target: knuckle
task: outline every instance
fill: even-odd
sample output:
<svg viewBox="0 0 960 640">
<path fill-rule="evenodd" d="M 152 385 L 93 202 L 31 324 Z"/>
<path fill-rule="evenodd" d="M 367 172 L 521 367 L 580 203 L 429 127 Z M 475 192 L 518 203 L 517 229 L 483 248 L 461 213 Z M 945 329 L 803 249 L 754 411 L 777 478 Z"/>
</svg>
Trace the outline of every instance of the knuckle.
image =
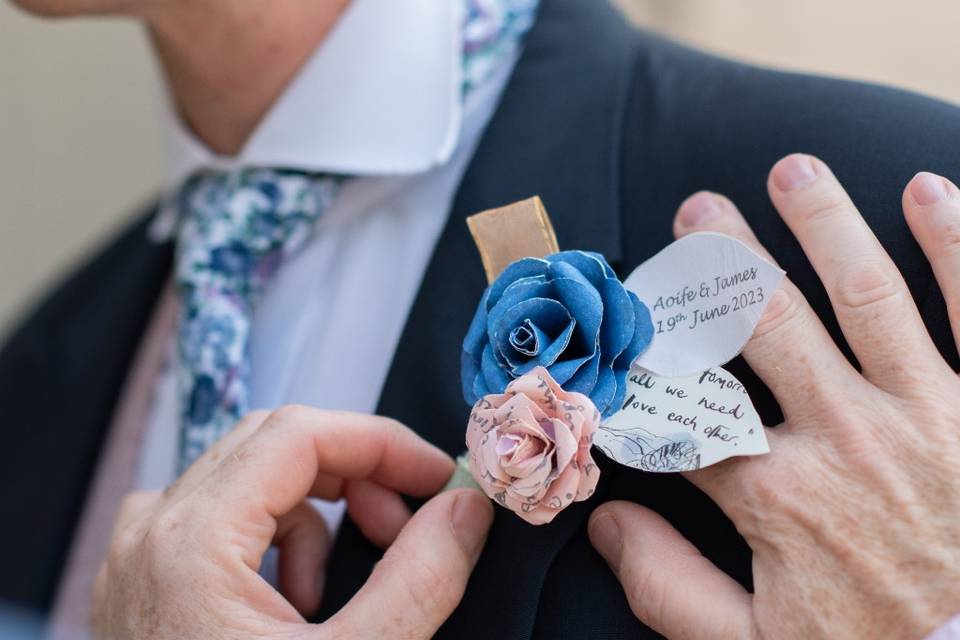
<svg viewBox="0 0 960 640">
<path fill-rule="evenodd" d="M 258 409 L 249 412 L 244 416 L 243 421 L 259 425 L 270 416 L 271 412 L 263 409 Z"/>
<path fill-rule="evenodd" d="M 765 513 L 774 512 L 778 513 L 784 510 L 785 504 L 785 483 L 783 478 L 772 478 L 768 476 L 758 478 L 751 488 L 750 495 L 758 507 Z"/>
<path fill-rule="evenodd" d="M 808 419 L 811 432 L 822 438 L 826 438 L 831 447 L 836 447 L 837 443 L 844 440 L 870 441 L 870 429 L 864 422 L 862 404 L 867 401 L 853 395 L 849 390 L 845 393 L 835 390 L 830 392 L 826 392 L 818 398 L 819 405 L 815 411 L 811 413 Z M 869 388 L 862 387 L 856 391 L 863 395 L 869 394 Z"/>
<path fill-rule="evenodd" d="M 853 311 L 864 309 L 898 298 L 902 293 L 902 289 L 892 275 L 888 266 L 879 261 L 873 260 L 868 260 L 851 264 L 842 270 L 838 276 L 835 284 L 836 300 L 839 307 Z"/>
<path fill-rule="evenodd" d="M 134 508 L 155 494 L 155 492 L 145 491 L 134 491 L 127 494 L 122 498 L 120 508 L 122 510 L 129 510 L 130 508 Z"/>
<path fill-rule="evenodd" d="M 392 447 L 403 439 L 407 432 L 409 431 L 407 427 L 400 422 L 392 418 L 382 417 L 379 422 L 378 426 L 383 435 L 387 447 Z"/>
<path fill-rule="evenodd" d="M 657 579 L 655 571 L 648 567 L 631 572 L 625 587 L 625 594 L 632 610 L 637 617 L 645 622 L 660 626 L 659 622 L 662 618 L 666 604 L 666 589 L 663 581 Z"/>
<path fill-rule="evenodd" d="M 116 533 L 110 543 L 104 561 L 107 566 L 120 566 L 127 557 L 133 553 L 136 547 L 136 541 L 128 529 Z"/>
<path fill-rule="evenodd" d="M 385 416 L 373 415 L 375 416 L 367 416 L 366 429 L 364 429 L 371 441 L 375 442 L 381 453 L 396 449 L 403 443 L 409 429 L 399 421 Z"/>
<path fill-rule="evenodd" d="M 754 337 L 762 337 L 794 322 L 800 318 L 800 313 L 803 307 L 796 293 L 781 287 L 773 293 L 754 331 Z"/>
<path fill-rule="evenodd" d="M 403 568 L 398 567 L 401 578 L 401 584 L 410 602 L 414 603 L 420 618 L 432 620 L 440 616 L 445 617 L 446 613 L 460 600 L 464 587 L 455 580 L 450 573 L 437 566 L 414 556 L 411 565 Z"/>
<path fill-rule="evenodd" d="M 879 429 L 871 430 L 863 426 L 861 422 L 856 420 L 844 420 L 830 426 L 837 435 L 833 439 L 837 457 L 850 468 L 856 470 L 862 475 L 866 472 L 875 468 L 879 461 L 886 460 L 883 438 L 884 434 Z"/>
<path fill-rule="evenodd" d="M 120 559 L 134 552 L 140 543 L 143 537 L 141 527 L 128 526 L 116 532 L 108 551 L 108 558 Z"/>
<path fill-rule="evenodd" d="M 960 220 L 951 220 L 945 224 L 940 235 L 940 242 L 944 252 L 947 257 L 954 257 L 960 254 Z"/>
<path fill-rule="evenodd" d="M 737 529 L 749 540 L 767 540 L 788 531 L 792 531 L 811 517 L 808 507 L 811 489 L 807 484 L 799 481 L 795 476 L 786 473 L 779 477 L 755 484 L 748 490 L 744 492 L 744 498 L 737 511 Z"/>
<path fill-rule="evenodd" d="M 111 539 L 106 556 L 108 561 L 118 562 L 136 553 L 143 542 L 145 533 L 149 526 L 150 518 L 146 517 L 118 526 Z"/>
<path fill-rule="evenodd" d="M 181 529 L 190 520 L 190 515 L 188 507 L 184 506 L 184 502 L 179 502 L 162 510 L 153 520 L 150 531 L 163 537 L 177 535 Z"/>
<path fill-rule="evenodd" d="M 144 557 L 158 564 L 164 564 L 164 559 L 176 553 L 176 541 L 183 536 L 183 530 L 186 520 L 181 508 L 175 506 L 165 510 L 156 516 L 145 530 L 138 535 L 139 539 L 138 544 Z"/>
<path fill-rule="evenodd" d="M 386 417 L 386 424 L 388 429 L 399 437 L 403 435 L 411 432 L 411 429 L 405 424 L 397 419 Z"/>
<path fill-rule="evenodd" d="M 129 519 L 145 511 L 147 506 L 162 495 L 156 491 L 135 491 L 124 496 L 120 503 L 120 508 L 118 512 L 120 519 Z"/>
<path fill-rule="evenodd" d="M 849 200 L 843 192 L 832 184 L 828 183 L 822 187 L 813 191 L 808 197 L 807 201 L 797 208 L 794 216 L 798 222 L 809 225 L 834 220 L 847 214 L 850 208 Z"/>
<path fill-rule="evenodd" d="M 309 416 L 313 414 L 313 410 L 308 407 L 301 405 L 292 404 L 282 406 L 270 413 L 267 423 L 275 427 L 283 427 L 300 425 L 307 420 Z"/>
<path fill-rule="evenodd" d="M 758 534 L 762 537 L 771 531 L 782 529 L 785 522 L 796 519 L 798 509 L 803 512 L 803 501 L 799 497 L 808 483 L 803 476 L 804 472 L 796 468 L 803 460 L 793 460 L 789 465 L 779 464 L 772 460 L 766 460 L 745 469 L 740 494 L 742 498 L 734 508 L 739 529 L 747 536 Z"/>
<path fill-rule="evenodd" d="M 141 507 L 149 494 L 144 491 L 138 491 L 125 495 L 121 500 L 118 511 L 119 518 L 124 519 L 133 516 Z"/>
</svg>

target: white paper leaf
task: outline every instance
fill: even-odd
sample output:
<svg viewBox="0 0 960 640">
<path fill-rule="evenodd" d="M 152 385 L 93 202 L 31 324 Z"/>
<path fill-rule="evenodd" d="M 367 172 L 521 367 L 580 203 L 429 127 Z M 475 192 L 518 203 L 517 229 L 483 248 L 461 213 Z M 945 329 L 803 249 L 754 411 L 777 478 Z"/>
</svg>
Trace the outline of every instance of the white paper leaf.
<svg viewBox="0 0 960 640">
<path fill-rule="evenodd" d="M 635 269 L 623 284 L 650 308 L 655 333 L 651 346 L 633 362 L 659 375 L 670 377 L 690 375 L 707 368 L 722 365 L 737 356 L 750 337 L 767 303 L 784 275 L 783 271 L 734 238 L 716 233 L 694 233 L 674 242 Z"/>
<path fill-rule="evenodd" d="M 595 434 L 593 444 L 606 455 L 620 464 L 648 471 L 659 472 L 687 471 L 708 466 L 733 456 L 766 454 L 770 451 L 762 423 L 744 387 L 732 374 L 720 367 L 713 367 L 693 376 L 678 378 L 663 378 L 635 365 L 629 373 L 624 407 L 604 422 Z"/>
</svg>

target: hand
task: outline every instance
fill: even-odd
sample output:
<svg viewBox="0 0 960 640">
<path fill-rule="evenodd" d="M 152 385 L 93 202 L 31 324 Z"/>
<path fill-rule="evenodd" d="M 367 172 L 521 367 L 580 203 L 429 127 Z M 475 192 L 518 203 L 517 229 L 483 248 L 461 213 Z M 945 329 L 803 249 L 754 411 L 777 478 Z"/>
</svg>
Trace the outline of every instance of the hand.
<svg viewBox="0 0 960 640">
<path fill-rule="evenodd" d="M 827 166 L 815 158 L 796 154 L 780 161 L 771 172 L 768 188 L 772 201 L 804 249 L 826 289 L 843 332 L 862 368 L 859 372 L 845 359 L 797 288 L 787 281 L 774 295 L 743 355 L 778 399 L 786 422 L 769 433 L 771 455 L 736 459 L 687 475 L 728 514 L 753 550 L 754 596 L 716 568 L 660 516 L 638 505 L 614 501 L 598 508 L 590 518 L 590 539 L 619 577 L 634 613 L 647 625 L 671 639 L 921 638 L 960 611 L 960 381 L 934 347 L 902 277 Z M 954 335 L 960 340 L 960 189 L 939 176 L 920 174 L 907 187 L 902 202 L 910 228 L 929 259 L 949 307 Z M 709 230 L 737 237 L 762 252 L 759 243 L 732 203 L 720 196 L 701 192 L 682 204 L 674 227 L 677 235 Z"/>
<path fill-rule="evenodd" d="M 94 627 L 98 637 L 114 639 L 335 638 L 429 638 L 458 604 L 493 519 L 490 501 L 477 490 L 446 491 L 432 499 L 412 516 L 397 492 L 426 497 L 439 491 L 455 469 L 449 457 L 394 421 L 379 417 L 287 407 L 270 414 L 252 414 L 192 466 L 166 493 L 133 494 L 121 511 L 108 556 L 95 584 Z M 345 607 L 323 625 L 308 625 L 302 616 L 314 612 L 321 599 L 319 580 L 329 548 L 329 537 L 321 516 L 304 500 L 308 495 L 332 501 L 345 496 L 352 519 L 373 541 L 389 547 L 366 584 Z M 263 554 L 272 542 L 280 548 L 279 581 L 283 597 L 257 574 Z"/>
</svg>

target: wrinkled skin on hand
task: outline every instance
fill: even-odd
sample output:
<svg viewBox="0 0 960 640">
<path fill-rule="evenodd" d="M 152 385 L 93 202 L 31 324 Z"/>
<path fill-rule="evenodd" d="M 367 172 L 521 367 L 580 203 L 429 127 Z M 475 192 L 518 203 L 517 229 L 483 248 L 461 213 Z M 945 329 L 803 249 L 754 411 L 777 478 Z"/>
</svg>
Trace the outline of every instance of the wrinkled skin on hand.
<svg viewBox="0 0 960 640">
<path fill-rule="evenodd" d="M 426 497 L 441 489 L 454 469 L 453 460 L 402 425 L 382 417 L 287 406 L 272 413 L 252 413 L 193 464 L 167 491 L 132 494 L 123 505 L 107 557 L 94 588 L 94 630 L 97 638 L 155 640 L 281 638 L 311 639 L 346 638 L 430 638 L 458 604 L 493 519 L 492 505 L 481 492 L 471 489 L 442 492 L 411 515 L 400 493 Z M 308 624 L 304 618 L 317 610 L 322 594 L 323 571 L 331 540 L 321 515 L 306 501 L 307 496 L 329 500 L 345 498 L 350 517 L 371 541 L 387 550 L 365 585 L 345 607 L 323 624 Z M 279 549 L 279 592 L 257 574 L 263 554 L 272 543 Z"/>
<path fill-rule="evenodd" d="M 597 508 L 590 521 L 591 540 L 621 580 L 632 609 L 641 620 L 670 639 L 923 638 L 960 610 L 960 381 L 933 345 L 903 278 L 828 167 L 816 158 L 797 154 L 781 160 L 771 172 L 768 188 L 772 201 L 800 243 L 824 285 L 841 328 L 860 365 L 859 371 L 845 359 L 798 289 L 787 280 L 774 295 L 743 356 L 776 396 L 786 421 L 768 434 L 772 451 L 769 456 L 735 459 L 686 475 L 729 515 L 753 551 L 754 595 L 717 569 L 660 516 L 638 505 L 615 501 Z M 960 190 L 943 177 L 922 173 L 904 191 L 903 206 L 908 224 L 932 266 L 948 306 L 954 334 L 960 340 Z M 734 205 L 720 195 L 703 192 L 690 197 L 681 207 L 674 227 L 678 237 L 698 230 L 727 233 L 765 252 Z"/>
</svg>

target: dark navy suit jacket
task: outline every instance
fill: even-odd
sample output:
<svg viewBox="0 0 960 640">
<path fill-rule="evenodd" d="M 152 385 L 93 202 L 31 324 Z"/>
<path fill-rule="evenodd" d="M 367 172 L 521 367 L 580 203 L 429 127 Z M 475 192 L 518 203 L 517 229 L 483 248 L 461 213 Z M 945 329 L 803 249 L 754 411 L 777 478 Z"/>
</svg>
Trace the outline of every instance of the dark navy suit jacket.
<svg viewBox="0 0 960 640">
<path fill-rule="evenodd" d="M 902 187 L 920 169 L 960 178 L 960 108 L 893 89 L 759 69 L 695 52 L 631 28 L 602 0 L 543 0 L 539 17 L 500 104 L 465 175 L 407 323 L 380 400 L 379 412 L 399 419 L 452 454 L 461 452 L 468 409 L 460 393 L 459 347 L 486 280 L 463 219 L 469 214 L 540 193 L 550 211 L 561 247 L 601 251 L 623 276 L 671 241 L 671 221 L 678 204 L 695 190 L 710 189 L 731 196 L 839 341 L 843 343 L 822 288 L 798 246 L 766 198 L 766 174 L 777 159 L 795 150 L 816 154 L 832 167 L 904 274 L 939 347 L 955 367 L 957 362 L 942 299 L 926 262 L 903 221 L 900 203 Z M 42 611 L 49 607 L 118 395 L 153 305 L 171 267 L 172 247 L 147 242 L 145 214 L 58 288 L 23 321 L 0 352 L 0 446 L 1 598 Z M 656 638 L 635 620 L 613 575 L 589 545 L 584 524 L 591 510 L 606 499 L 629 498 L 657 509 L 719 566 L 750 587 L 751 553 L 728 519 L 682 477 L 647 474 L 604 463 L 601 483 L 592 499 L 569 508 L 547 527 L 533 527 L 501 509 L 462 604 L 438 635 L 445 638 Z M 332 553 L 323 617 L 343 604 L 365 579 L 380 553 L 346 520 Z M 739 359 L 730 367 L 746 384 L 767 425 L 782 418 L 773 397 Z"/>
</svg>

